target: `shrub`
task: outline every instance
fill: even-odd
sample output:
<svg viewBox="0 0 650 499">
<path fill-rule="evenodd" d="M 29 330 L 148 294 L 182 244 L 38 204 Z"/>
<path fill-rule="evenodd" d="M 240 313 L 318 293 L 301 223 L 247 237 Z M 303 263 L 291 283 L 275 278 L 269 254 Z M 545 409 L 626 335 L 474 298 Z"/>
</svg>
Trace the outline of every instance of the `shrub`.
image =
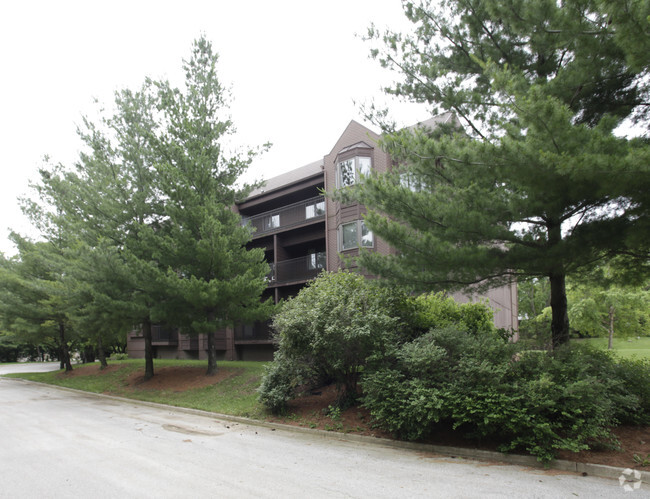
<svg viewBox="0 0 650 499">
<path fill-rule="evenodd" d="M 473 334 L 490 333 L 496 331 L 493 321 L 493 310 L 485 303 L 481 302 L 459 303 L 442 293 L 430 293 L 421 295 L 414 299 L 416 310 L 416 320 L 419 327 L 426 332 L 432 329 L 441 329 L 452 326 L 456 328 Z"/>
<path fill-rule="evenodd" d="M 613 444 L 609 429 L 620 421 L 648 422 L 648 384 L 640 382 L 648 373 L 648 364 L 620 363 L 605 352 L 576 347 L 560 348 L 551 355 L 545 352 L 522 352 L 517 345 L 505 342 L 491 334 L 475 334 L 449 327 L 433 331 L 401 347 L 396 354 L 394 364 L 366 374 L 362 385 L 364 392 L 363 402 L 379 424 L 399 437 L 411 440 L 428 438 L 435 431 L 438 423 L 449 425 L 468 436 L 495 438 L 503 442 L 502 451 L 525 449 L 542 461 L 551 460 L 559 449 L 579 451 L 595 443 Z"/>
<path fill-rule="evenodd" d="M 295 397 L 300 387 L 308 384 L 313 375 L 308 366 L 302 363 L 293 361 L 286 359 L 282 352 L 277 352 L 274 357 L 274 361 L 266 365 L 261 384 L 258 390 L 260 402 L 268 409 L 275 414 L 285 413 L 288 401 Z"/>
<path fill-rule="evenodd" d="M 281 364 L 292 363 L 309 367 L 310 373 L 321 380 L 328 379 L 335 382 L 339 390 L 339 405 L 348 405 L 357 397 L 357 383 L 361 370 L 373 359 L 381 359 L 387 350 L 396 344 L 403 328 L 407 327 L 401 316 L 407 308 L 408 296 L 402 290 L 382 286 L 379 282 L 367 279 L 360 275 L 347 272 L 323 273 L 283 305 L 273 319 L 272 325 L 278 345 L 278 354 L 264 379 L 261 391 L 261 399 L 269 409 L 282 407 L 281 399 L 292 396 L 289 387 L 295 386 L 295 381 L 287 381 L 292 376 L 290 368 Z"/>
</svg>

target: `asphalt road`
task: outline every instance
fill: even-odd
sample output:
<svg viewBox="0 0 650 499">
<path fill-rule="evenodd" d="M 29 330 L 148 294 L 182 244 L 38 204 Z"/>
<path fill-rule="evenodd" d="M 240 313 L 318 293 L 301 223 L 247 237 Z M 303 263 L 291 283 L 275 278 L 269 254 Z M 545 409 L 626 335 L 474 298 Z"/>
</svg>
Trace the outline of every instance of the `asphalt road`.
<svg viewBox="0 0 650 499">
<path fill-rule="evenodd" d="M 454 459 L 373 444 L 355 443 L 286 431 L 234 423 L 214 417 L 183 413 L 179 411 L 104 398 L 6 378 L 0 378 L 0 498 L 133 497 L 217 497 L 221 498 L 300 497 L 392 498 L 433 497 L 571 497 L 650 497 L 650 491 L 643 489 L 626 494 L 616 480 Z"/>
</svg>

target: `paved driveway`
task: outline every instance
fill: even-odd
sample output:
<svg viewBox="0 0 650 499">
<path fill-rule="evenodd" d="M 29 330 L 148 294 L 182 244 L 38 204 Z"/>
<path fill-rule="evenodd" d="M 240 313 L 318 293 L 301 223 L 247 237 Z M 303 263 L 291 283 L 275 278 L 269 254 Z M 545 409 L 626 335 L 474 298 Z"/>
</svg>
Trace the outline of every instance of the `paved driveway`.
<svg viewBox="0 0 650 499">
<path fill-rule="evenodd" d="M 11 373 L 21 373 L 44 372 L 54 371 L 59 369 L 60 363 L 58 362 L 31 362 L 29 363 L 22 363 L 0 364 L 0 375 Z"/>
<path fill-rule="evenodd" d="M 237 498 L 284 497 L 408 498 L 417 497 L 650 497 L 649 491 L 643 489 L 626 495 L 615 480 L 451 459 L 414 451 L 395 449 L 373 444 L 355 443 L 229 422 L 218 418 L 89 395 L 0 377 L 0 498 L 39 497 L 233 497 Z"/>
</svg>

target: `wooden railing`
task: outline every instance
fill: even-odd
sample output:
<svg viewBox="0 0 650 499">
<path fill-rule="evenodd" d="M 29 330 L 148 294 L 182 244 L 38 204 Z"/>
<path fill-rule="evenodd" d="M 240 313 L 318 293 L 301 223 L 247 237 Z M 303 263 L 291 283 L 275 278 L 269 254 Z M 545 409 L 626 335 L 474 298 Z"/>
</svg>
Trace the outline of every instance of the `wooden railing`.
<svg viewBox="0 0 650 499">
<path fill-rule="evenodd" d="M 235 341 L 261 341 L 270 340 L 272 337 L 272 331 L 268 322 L 257 322 L 251 325 L 237 325 L 234 329 L 234 337 Z"/>
<path fill-rule="evenodd" d="M 315 278 L 326 266 L 325 256 L 325 252 L 319 252 L 302 257 L 281 261 L 271 265 L 271 271 L 268 275 L 269 285 L 298 281 L 303 281 Z"/>
<path fill-rule="evenodd" d="M 178 345 L 178 330 L 167 326 L 157 325 L 151 325 L 152 333 L 152 344 L 167 345 Z"/>
<path fill-rule="evenodd" d="M 323 196 L 318 196 L 313 198 L 249 217 L 242 217 L 242 225 L 249 224 L 254 229 L 253 238 L 301 224 L 308 221 L 316 221 L 324 219 L 325 215 L 325 202 Z"/>
</svg>

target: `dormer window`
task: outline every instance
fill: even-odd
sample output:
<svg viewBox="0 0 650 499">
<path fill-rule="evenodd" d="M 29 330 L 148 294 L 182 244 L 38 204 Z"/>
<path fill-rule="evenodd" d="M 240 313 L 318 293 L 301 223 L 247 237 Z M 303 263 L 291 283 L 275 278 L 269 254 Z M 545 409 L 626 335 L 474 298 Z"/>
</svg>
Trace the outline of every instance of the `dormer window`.
<svg viewBox="0 0 650 499">
<path fill-rule="evenodd" d="M 340 188 L 357 184 L 361 182 L 362 177 L 369 175 L 371 168 L 371 158 L 366 156 L 357 156 L 339 162 L 337 166 L 337 179 L 338 187 Z"/>
</svg>

